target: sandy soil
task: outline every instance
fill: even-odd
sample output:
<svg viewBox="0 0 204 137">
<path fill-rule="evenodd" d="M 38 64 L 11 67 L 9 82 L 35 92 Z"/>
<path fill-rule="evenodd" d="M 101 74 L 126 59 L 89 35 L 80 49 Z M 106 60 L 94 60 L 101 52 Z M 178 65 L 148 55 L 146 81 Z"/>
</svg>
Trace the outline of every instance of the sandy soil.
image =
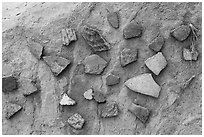
<svg viewBox="0 0 204 137">
<path fill-rule="evenodd" d="M 201 84 L 202 80 L 202 35 L 201 31 L 202 27 L 202 3 L 11 3 L 3 3 L 2 8 L 2 76 L 12 75 L 18 78 L 19 88 L 13 92 L 6 93 L 2 93 L 2 133 L 6 135 L 12 134 L 38 134 L 42 135 L 65 134 L 100 134 L 105 135 L 118 134 L 122 135 L 145 134 L 176 134 L 202 134 L 202 88 Z M 154 80 L 162 87 L 158 98 L 155 98 L 134 92 L 127 88 L 123 83 L 128 79 L 143 73 L 152 73 L 144 64 L 145 60 L 156 53 L 149 49 L 148 45 L 159 33 L 164 37 L 165 43 L 161 51 L 165 57 L 168 63 L 167 67 L 157 76 L 153 75 Z M 111 44 L 111 49 L 107 51 L 96 53 L 109 63 L 101 75 L 89 75 L 84 73 L 84 67 L 82 63 L 87 56 L 95 52 L 86 42 L 81 35 L 81 29 L 84 24 L 94 26 L 101 30 L 104 37 Z M 177 27 L 182 24 L 188 24 L 193 23 L 198 30 L 198 39 L 196 43 L 196 47 L 199 53 L 198 61 L 185 61 L 182 56 L 182 48 L 190 45 L 190 38 L 187 38 L 184 42 L 180 42 L 171 37 L 170 32 L 173 28 Z M 30 51 L 28 47 L 30 38 L 44 47 L 43 56 L 58 55 L 70 60 L 71 64 L 58 76 L 54 76 L 47 64 L 42 60 L 36 59 Z M 107 101 L 113 101 L 117 102 L 119 109 L 119 116 L 111 118 L 101 118 L 99 114 L 102 105 L 93 100 L 86 100 L 83 96 L 84 92 L 91 88 L 98 89 L 107 96 Z M 137 13 L 136 20 L 142 24 L 143 29 L 143 33 L 141 37 L 127 40 L 123 38 L 123 29 L 133 18 Z M 138 60 L 125 67 L 121 67 L 119 57 L 121 49 L 126 47 L 137 47 L 138 51 Z M 148 108 L 151 112 L 148 121 L 144 124 L 131 113 L 127 109 L 136 98 L 140 105 Z M 68 46 L 63 46 L 61 39 L 61 30 L 66 27 L 70 27 L 76 29 L 77 41 L 72 43 Z M 68 125 L 67 120 L 73 113 L 78 113 L 82 115 L 86 122 L 81 130 L 75 130 Z M 22 94 L 25 89 L 24 79 L 35 80 L 41 91 L 26 97 Z M 7 102 L 14 102 L 24 107 L 10 119 L 5 119 Z M 115 29 L 111 27 L 107 20 L 107 13 L 114 11 L 119 11 L 119 28 Z M 63 93 L 68 93 L 78 104 L 74 106 L 60 106 L 59 103 Z M 112 86 L 106 86 L 106 76 L 111 72 L 116 73 L 120 78 L 119 84 Z M 181 87 L 193 74 L 195 77 L 185 90 L 181 90 Z"/>
</svg>

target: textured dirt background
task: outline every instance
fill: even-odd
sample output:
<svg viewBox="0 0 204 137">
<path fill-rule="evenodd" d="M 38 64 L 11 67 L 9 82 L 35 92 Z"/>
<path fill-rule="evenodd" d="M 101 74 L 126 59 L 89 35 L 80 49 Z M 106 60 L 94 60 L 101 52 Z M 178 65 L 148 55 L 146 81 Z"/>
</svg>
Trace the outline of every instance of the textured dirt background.
<svg viewBox="0 0 204 137">
<path fill-rule="evenodd" d="M 201 87 L 202 75 L 202 43 L 201 38 L 202 10 L 201 3 L 17 3 L 15 4 L 3 3 L 2 36 L 2 69 L 3 77 L 12 74 L 18 77 L 18 81 L 20 85 L 17 91 L 7 94 L 2 93 L 2 105 L 3 110 L 2 114 L 2 133 L 5 134 L 126 134 L 201 134 L 202 130 L 202 91 Z M 168 62 L 167 67 L 163 70 L 159 76 L 153 76 L 155 80 L 162 88 L 158 99 L 136 93 L 126 88 L 123 83 L 129 78 L 145 72 L 151 72 L 143 65 L 146 59 L 154 54 L 147 46 L 150 42 L 159 32 L 165 37 L 165 44 L 162 51 Z M 92 49 L 88 46 L 80 34 L 80 29 L 84 22 L 102 30 L 105 37 L 112 47 L 110 51 L 100 53 L 101 57 L 108 61 L 110 60 L 109 64 L 101 76 L 92 76 L 84 74 L 84 67 L 80 64 L 86 56 L 93 53 Z M 178 42 L 169 35 L 170 30 L 183 23 L 189 23 L 193 23 L 199 30 L 199 39 L 196 46 L 199 52 L 199 56 L 197 61 L 184 61 L 182 57 L 182 48 L 190 44 L 189 40 L 182 42 Z M 57 77 L 54 77 L 48 66 L 41 60 L 37 60 L 30 52 L 27 46 L 30 43 L 26 40 L 31 37 L 45 47 L 45 55 L 57 54 L 62 56 L 71 60 L 72 64 Z M 107 101 L 116 101 L 119 106 L 120 112 L 118 117 L 106 119 L 101 119 L 98 115 L 98 111 L 101 107 L 94 101 L 88 101 L 83 98 L 83 92 L 92 87 L 100 89 L 108 95 Z M 125 40 L 122 35 L 122 31 L 125 25 L 138 13 L 136 19 L 141 23 L 144 28 L 143 34 L 141 38 Z M 145 126 L 133 115 L 126 110 L 131 103 L 135 98 L 139 99 L 140 104 L 151 110 L 151 115 Z M 134 47 L 137 46 L 139 50 L 138 60 L 124 68 L 121 68 L 119 60 L 119 52 L 122 47 Z M 39 93 L 26 97 L 23 96 L 21 86 L 23 78 L 36 79 L 41 89 Z M 62 46 L 60 32 L 63 27 L 71 27 L 77 30 L 77 34 L 78 40 L 67 47 Z M 66 121 L 75 112 L 80 113 L 87 122 L 81 131 L 72 131 Z M 19 112 L 10 120 L 5 119 L 4 110 L 7 101 L 15 102 L 23 106 L 23 110 Z M 192 76 L 196 74 L 195 78 L 186 90 L 184 90 L 177 101 L 173 104 L 169 106 L 168 101 L 174 96 L 172 90 L 179 93 L 179 85 Z M 120 28 L 116 29 L 112 28 L 107 21 L 107 9 L 110 11 L 119 11 L 120 19 Z M 68 91 L 71 97 L 77 101 L 77 106 L 69 107 L 62 107 L 58 105 L 62 94 Z M 119 84 L 112 87 L 106 87 L 105 80 L 105 76 L 113 70 L 121 79 Z"/>
</svg>

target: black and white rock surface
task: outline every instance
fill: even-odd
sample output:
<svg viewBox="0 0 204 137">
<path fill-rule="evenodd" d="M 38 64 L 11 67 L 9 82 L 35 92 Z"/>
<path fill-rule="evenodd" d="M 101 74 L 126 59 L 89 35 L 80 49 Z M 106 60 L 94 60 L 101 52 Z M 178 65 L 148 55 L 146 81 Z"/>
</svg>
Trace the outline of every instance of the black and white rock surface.
<svg viewBox="0 0 204 137">
<path fill-rule="evenodd" d="M 76 104 L 76 101 L 71 98 L 65 93 L 64 93 L 61 99 L 60 104 L 60 105 L 65 106 L 65 105 L 70 106 L 72 106 Z"/>
<path fill-rule="evenodd" d="M 119 111 L 118 106 L 116 102 L 108 102 L 102 107 L 101 112 L 101 117 L 103 118 L 107 118 L 114 117 L 118 116 Z"/>
<path fill-rule="evenodd" d="M 158 36 L 154 39 L 153 39 L 149 45 L 149 48 L 156 52 L 159 52 L 162 48 L 164 44 L 164 40 L 163 36 L 160 35 Z"/>
<path fill-rule="evenodd" d="M 171 35 L 179 41 L 181 41 L 181 42 L 185 40 L 185 38 L 186 40 L 189 35 L 191 30 L 190 30 L 189 26 L 185 25 L 182 25 L 176 28 L 171 31 Z"/>
<path fill-rule="evenodd" d="M 96 92 L 94 89 L 94 100 L 99 103 L 105 103 L 106 102 L 106 98 L 105 94 L 100 92 L 101 91 L 96 90 Z"/>
<path fill-rule="evenodd" d="M 106 51 L 110 49 L 110 45 L 102 35 L 99 30 L 93 27 L 85 25 L 83 28 L 81 33 L 83 37 L 89 46 L 90 45 L 93 49 L 95 51 L 99 51 L 97 52 Z"/>
<path fill-rule="evenodd" d="M 99 56 L 95 54 L 93 54 L 91 55 L 86 57 L 84 61 L 85 69 L 85 73 L 90 74 L 94 74 L 98 75 L 101 74 L 107 65 L 108 64 L 104 59 Z"/>
<path fill-rule="evenodd" d="M 119 13 L 117 12 L 110 12 L 109 14 L 108 12 L 107 19 L 109 23 L 113 28 L 118 29 L 119 27 Z"/>
<path fill-rule="evenodd" d="M 148 120 L 150 113 L 150 112 L 147 108 L 137 105 L 133 103 L 132 103 L 128 109 L 128 110 L 134 114 L 142 123 L 146 123 L 147 119 Z"/>
<path fill-rule="evenodd" d="M 38 59 L 40 60 L 42 57 L 43 52 L 44 48 L 42 45 L 36 42 L 30 42 L 28 45 L 29 48 L 31 53 Z"/>
<path fill-rule="evenodd" d="M 145 73 L 147 74 L 142 74 L 129 79 L 124 83 L 126 87 L 127 86 L 130 89 L 136 92 L 147 95 L 157 98 L 158 98 L 161 88 L 154 80 L 151 74 L 149 73 Z"/>
<path fill-rule="evenodd" d="M 138 23 L 134 21 L 133 21 L 129 23 L 124 27 L 123 32 L 123 37 L 126 39 L 141 37 L 143 29 L 143 27 Z"/>
<path fill-rule="evenodd" d="M 48 65 L 55 76 L 57 76 L 71 63 L 70 60 L 67 59 L 62 57 L 56 56 L 44 56 L 43 59 L 47 65 Z"/>
<path fill-rule="evenodd" d="M 84 92 L 84 98 L 88 100 L 92 100 L 93 98 L 93 96 L 94 94 L 92 89 L 90 89 Z"/>
<path fill-rule="evenodd" d="M 69 120 L 67 121 L 69 125 L 75 129 L 79 130 L 80 128 L 81 130 L 85 122 L 84 118 L 80 115 L 80 114 L 76 113 L 67 119 Z"/>
<path fill-rule="evenodd" d="M 63 45 L 68 46 L 72 41 L 76 41 L 77 39 L 75 30 L 71 28 L 64 28 L 66 29 L 62 29 L 61 32 L 61 37 Z"/>
<path fill-rule="evenodd" d="M 145 61 L 145 65 L 156 75 L 160 75 L 158 74 L 166 67 L 167 63 L 166 59 L 165 58 L 162 53 L 163 52 L 158 52 L 157 54 L 149 58 Z"/>
<path fill-rule="evenodd" d="M 19 111 L 22 109 L 22 106 L 19 105 L 14 103 L 7 103 L 6 114 L 6 118 L 9 119 L 13 116 Z"/>
<path fill-rule="evenodd" d="M 119 83 L 120 81 L 120 77 L 116 76 L 112 74 L 109 74 L 106 78 L 106 85 L 111 86 Z"/>
<path fill-rule="evenodd" d="M 10 92 L 18 88 L 18 83 L 16 78 L 12 76 L 5 76 L 7 77 L 3 77 L 2 80 L 2 91 L 5 92 Z"/>
<path fill-rule="evenodd" d="M 120 62 L 122 67 L 124 67 L 131 63 L 135 62 L 137 60 L 137 56 L 138 52 L 137 49 L 124 48 L 121 52 L 120 55 Z"/>
</svg>

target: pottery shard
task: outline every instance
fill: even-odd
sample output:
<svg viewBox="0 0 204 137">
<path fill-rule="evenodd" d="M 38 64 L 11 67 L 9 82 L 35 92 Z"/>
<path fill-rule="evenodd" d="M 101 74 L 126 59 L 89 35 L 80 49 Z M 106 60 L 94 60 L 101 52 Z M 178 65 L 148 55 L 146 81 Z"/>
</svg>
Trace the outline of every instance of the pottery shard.
<svg viewBox="0 0 204 137">
<path fill-rule="evenodd" d="M 66 59 L 62 57 L 56 56 L 44 56 L 43 58 L 46 63 L 50 68 L 54 75 L 57 76 L 71 63 L 70 60 Z"/>
<path fill-rule="evenodd" d="M 94 91 L 94 98 L 96 102 L 101 103 L 105 103 L 106 101 L 106 96 L 102 93 L 98 91 Z"/>
<path fill-rule="evenodd" d="M 126 39 L 128 39 L 136 37 L 141 37 L 143 28 L 142 27 L 139 23 L 135 22 L 129 22 L 131 23 L 127 24 L 123 30 L 123 37 Z"/>
<path fill-rule="evenodd" d="M 24 96 L 28 96 L 34 93 L 39 91 L 36 86 L 31 80 L 27 79 L 22 81 L 23 93 Z"/>
<path fill-rule="evenodd" d="M 166 59 L 165 58 L 161 52 L 158 52 L 157 54 L 149 58 L 145 61 L 146 66 L 156 75 L 160 75 L 159 74 L 161 71 L 162 70 L 166 67 L 167 63 Z"/>
<path fill-rule="evenodd" d="M 93 98 L 93 94 L 94 96 L 93 91 L 94 90 L 90 89 L 84 92 L 84 98 L 88 100 L 92 100 Z"/>
<path fill-rule="evenodd" d="M 160 35 L 158 36 L 149 44 L 149 48 L 155 51 L 156 52 L 157 52 L 161 50 L 164 43 L 164 38 Z"/>
<path fill-rule="evenodd" d="M 76 102 L 65 93 L 64 93 L 60 102 L 60 105 L 66 105 L 71 106 L 76 104 Z"/>
<path fill-rule="evenodd" d="M 116 29 L 119 28 L 119 17 L 118 12 L 112 12 L 107 15 L 107 19 L 109 23 L 112 27 Z"/>
<path fill-rule="evenodd" d="M 142 74 L 132 78 L 128 80 L 124 83 L 126 87 L 127 86 L 130 89 L 136 92 L 147 95 L 154 97 L 156 97 L 156 99 L 159 95 L 161 88 L 154 80 L 151 74 L 149 73 L 145 73 L 147 74 Z"/>
<path fill-rule="evenodd" d="M 179 41 L 183 41 L 188 37 L 190 33 L 190 29 L 189 26 L 185 25 L 182 25 L 176 28 L 171 31 L 171 35 Z"/>
<path fill-rule="evenodd" d="M 12 103 L 8 103 L 7 105 L 6 112 L 6 118 L 9 119 L 15 114 L 22 109 L 22 106 L 21 106 L 17 104 Z"/>
<path fill-rule="evenodd" d="M 84 125 L 85 121 L 81 115 L 77 113 L 76 113 L 67 119 L 69 120 L 67 121 L 69 125 L 75 129 L 82 129 L 83 125 Z"/>
<path fill-rule="evenodd" d="M 35 42 L 31 42 L 31 44 L 30 42 L 28 46 L 30 50 L 30 51 L 36 58 L 40 60 L 42 56 L 44 47 L 40 44 Z"/>
<path fill-rule="evenodd" d="M 147 119 L 148 120 L 150 112 L 147 108 L 137 105 L 133 103 L 132 103 L 128 109 L 128 110 L 136 116 L 141 122 L 146 123 Z"/>
<path fill-rule="evenodd" d="M 68 46 L 72 41 L 76 41 L 77 39 L 76 34 L 74 29 L 70 28 L 65 28 L 67 29 L 62 29 L 61 32 L 61 37 L 63 45 L 64 45 Z"/>
<path fill-rule="evenodd" d="M 118 106 L 116 102 L 112 102 L 105 104 L 101 110 L 101 116 L 102 118 L 106 118 L 118 116 L 118 112 L 119 114 L 118 110 L 119 112 L 118 107 Z"/>
<path fill-rule="evenodd" d="M 16 89 L 17 89 L 18 83 L 17 84 L 17 79 L 16 78 L 12 76 L 7 76 L 9 77 L 3 77 L 2 80 L 2 91 L 5 92 L 10 92 Z"/>
<path fill-rule="evenodd" d="M 109 74 L 106 78 L 106 85 L 111 86 L 119 83 L 120 79 L 121 78 L 112 74 Z"/>
<path fill-rule="evenodd" d="M 198 55 L 199 55 L 197 51 L 191 51 L 190 49 L 184 48 L 183 49 L 183 56 L 184 60 L 191 61 L 189 60 L 193 60 L 196 61 L 198 57 Z"/>
<path fill-rule="evenodd" d="M 84 38 L 88 45 L 90 45 L 93 49 L 95 51 L 105 51 L 110 49 L 110 45 L 105 39 L 102 35 L 99 30 L 92 27 L 90 27 L 86 25 L 85 25 L 82 30 L 82 34 L 81 32 L 83 38 Z"/>
<path fill-rule="evenodd" d="M 135 62 L 137 59 L 137 53 L 138 55 L 137 49 L 131 49 L 125 48 L 121 51 L 120 56 L 120 62 L 122 67 L 124 67 L 131 63 Z"/>
<path fill-rule="evenodd" d="M 85 73 L 92 74 L 97 74 L 97 75 L 101 74 L 107 65 L 107 63 L 104 59 L 99 56 L 95 54 L 93 54 L 85 58 L 84 64 L 85 66 Z"/>
</svg>

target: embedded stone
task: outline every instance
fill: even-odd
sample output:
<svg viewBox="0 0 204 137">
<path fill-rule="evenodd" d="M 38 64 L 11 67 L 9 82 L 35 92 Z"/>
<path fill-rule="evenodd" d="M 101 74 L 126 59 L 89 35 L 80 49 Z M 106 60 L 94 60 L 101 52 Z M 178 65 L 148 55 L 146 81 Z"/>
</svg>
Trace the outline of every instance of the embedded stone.
<svg viewBox="0 0 204 137">
<path fill-rule="evenodd" d="M 164 45 L 164 38 L 160 35 L 158 36 L 153 40 L 152 41 L 149 45 L 149 48 L 156 52 L 160 51 L 161 50 L 163 45 Z"/>
<path fill-rule="evenodd" d="M 106 96 L 102 93 L 98 91 L 94 91 L 94 97 L 95 101 L 99 103 L 103 103 L 106 102 Z"/>
<path fill-rule="evenodd" d="M 69 125 L 75 129 L 79 130 L 80 128 L 81 130 L 85 122 L 84 118 L 80 115 L 80 114 L 76 113 L 67 119 L 69 120 L 67 121 Z"/>
<path fill-rule="evenodd" d="M 110 49 L 110 44 L 107 42 L 98 29 L 85 25 L 83 28 L 81 33 L 83 38 L 84 38 L 88 45 L 92 47 L 94 51 L 98 52 L 105 51 Z"/>
<path fill-rule="evenodd" d="M 93 91 L 94 90 L 90 89 L 84 92 L 84 98 L 88 100 L 92 100 L 93 98 L 93 94 L 94 96 Z"/>
<path fill-rule="evenodd" d="M 149 58 L 145 61 L 146 66 L 156 75 L 160 75 L 159 74 L 161 71 L 162 70 L 166 67 L 167 63 L 166 59 L 165 58 L 161 52 L 158 52 L 157 54 Z"/>
<path fill-rule="evenodd" d="M 102 107 L 101 112 L 101 117 L 103 118 L 107 118 L 114 117 L 118 116 L 119 110 L 118 111 L 118 106 L 116 102 L 108 102 L 110 103 L 107 103 Z"/>
<path fill-rule="evenodd" d="M 41 44 L 35 42 L 31 42 L 31 44 L 30 42 L 28 46 L 30 50 L 30 51 L 36 58 L 40 60 L 42 56 L 44 48 Z"/>
<path fill-rule="evenodd" d="M 71 63 L 70 60 L 67 59 L 62 57 L 56 56 L 44 56 L 43 58 L 46 63 L 50 68 L 52 72 L 55 76 L 57 76 Z"/>
<path fill-rule="evenodd" d="M 118 12 L 112 12 L 107 15 L 107 19 L 109 23 L 112 27 L 116 29 L 119 28 L 119 17 Z"/>
<path fill-rule="evenodd" d="M 93 54 L 85 58 L 84 65 L 85 63 L 85 73 L 90 74 L 94 74 L 98 75 L 101 74 L 107 65 L 107 63 L 104 59 L 99 56 L 95 54 Z"/>
<path fill-rule="evenodd" d="M 135 22 L 129 22 L 131 23 L 127 24 L 123 30 L 123 36 L 126 40 L 127 39 L 138 37 L 141 37 L 143 29 L 141 25 L 139 23 Z"/>
<path fill-rule="evenodd" d="M 14 103 L 9 103 L 7 104 L 6 113 L 6 118 L 9 119 L 13 116 L 19 111 L 22 109 L 22 106 L 19 105 Z"/>
<path fill-rule="evenodd" d="M 128 110 L 136 116 L 141 122 L 145 124 L 149 117 L 150 113 L 150 112 L 147 108 L 137 105 L 133 103 L 132 103 L 128 109 Z"/>
<path fill-rule="evenodd" d="M 17 89 L 18 85 L 17 79 L 15 77 L 11 76 L 6 76 L 8 77 L 3 77 L 2 80 L 2 91 L 5 92 L 10 92 L 16 89 Z"/>
<path fill-rule="evenodd" d="M 76 102 L 65 93 L 64 93 L 60 102 L 60 105 L 65 105 L 72 106 L 76 104 Z"/>
<path fill-rule="evenodd" d="M 125 48 L 121 51 L 120 56 L 120 62 L 122 67 L 124 67 L 131 63 L 135 62 L 137 59 L 137 53 L 138 55 L 137 49 L 131 49 Z"/>
<path fill-rule="evenodd" d="M 120 77 L 116 76 L 112 74 L 109 74 L 106 78 L 106 85 L 111 86 L 119 83 L 120 81 Z"/>
<path fill-rule="evenodd" d="M 76 34 L 74 29 L 70 28 L 64 28 L 66 29 L 62 29 L 61 33 L 61 37 L 63 45 L 64 45 L 68 46 L 72 41 L 76 41 L 77 39 Z"/>
<path fill-rule="evenodd" d="M 198 57 L 198 55 L 199 55 L 197 51 L 194 51 L 194 52 L 189 49 L 185 48 L 183 48 L 183 56 L 184 60 L 188 61 L 193 60 L 195 60 L 196 61 Z"/>
<path fill-rule="evenodd" d="M 27 79 L 28 80 L 23 80 L 21 86 L 22 84 L 23 90 L 23 94 L 24 96 L 28 96 L 39 91 L 36 86 L 31 80 Z"/>
<path fill-rule="evenodd" d="M 145 73 L 147 74 L 142 74 L 134 77 L 128 80 L 124 83 L 126 87 L 127 86 L 130 89 L 134 91 L 142 94 L 151 96 L 157 98 L 159 95 L 161 88 L 154 80 L 151 74 L 149 73 Z"/>
<path fill-rule="evenodd" d="M 185 25 L 182 25 L 176 28 L 171 31 L 171 35 L 179 41 L 184 41 L 189 35 L 191 30 L 190 30 L 189 26 Z"/>
</svg>

